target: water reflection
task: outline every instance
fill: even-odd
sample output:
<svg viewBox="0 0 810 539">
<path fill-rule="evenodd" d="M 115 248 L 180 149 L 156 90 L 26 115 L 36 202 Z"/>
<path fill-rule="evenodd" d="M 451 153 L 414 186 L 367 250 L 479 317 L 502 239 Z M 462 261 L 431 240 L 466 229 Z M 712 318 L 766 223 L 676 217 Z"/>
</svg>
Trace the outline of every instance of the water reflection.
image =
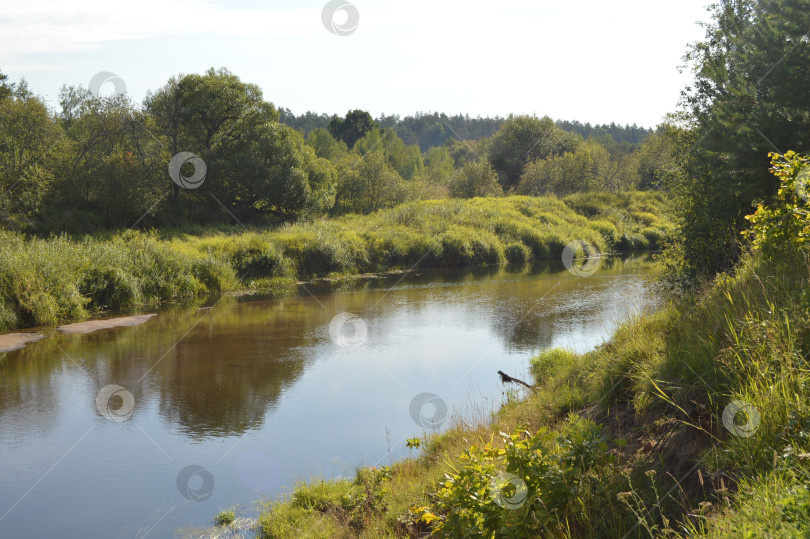
<svg viewBox="0 0 810 539">
<path fill-rule="evenodd" d="M 546 265 L 524 275 L 489 269 L 416 272 L 401 282 L 399 274 L 363 282 L 313 285 L 304 290 L 292 291 L 279 298 L 233 297 L 219 298 L 212 308 L 169 309 L 143 326 L 83 335 L 60 335 L 46 329 L 49 338 L 8 355 L 0 365 L 0 426 L 6 438 L 46 432 L 60 419 L 59 381 L 65 372 L 84 373 L 87 399 L 91 400 L 102 387 L 115 382 L 133 393 L 137 404 L 155 400 L 161 418 L 191 439 L 236 435 L 261 427 L 283 393 L 301 377 L 315 356 L 313 347 L 330 345 L 326 328 L 331 318 L 342 311 L 356 312 L 369 323 L 369 346 L 396 341 L 396 334 L 407 335 L 409 327 L 425 316 L 448 321 L 459 328 L 484 321 L 508 350 L 539 350 L 555 344 L 555 335 L 581 332 L 584 341 L 598 319 L 612 325 L 630 297 L 639 302 L 641 283 L 619 288 L 614 277 L 649 270 L 650 259 L 604 259 L 598 275 L 585 279 L 568 274 L 560 265 Z M 426 347 L 440 347 L 444 338 L 438 334 Z M 145 407 L 136 405 L 134 417 Z M 396 294 L 388 293 L 396 284 Z"/>
</svg>

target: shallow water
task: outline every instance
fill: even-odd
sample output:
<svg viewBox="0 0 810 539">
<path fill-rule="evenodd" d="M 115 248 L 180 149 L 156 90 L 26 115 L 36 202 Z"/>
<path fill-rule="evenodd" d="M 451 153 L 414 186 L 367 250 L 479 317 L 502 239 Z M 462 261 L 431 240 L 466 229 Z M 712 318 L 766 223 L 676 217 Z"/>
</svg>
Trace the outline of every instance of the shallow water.
<svg viewBox="0 0 810 539">
<path fill-rule="evenodd" d="M 539 350 L 558 345 L 585 352 L 609 337 L 619 322 L 654 303 L 647 283 L 654 266 L 647 258 L 610 258 L 591 277 L 577 277 L 558 265 L 547 265 L 524 274 L 482 270 L 462 272 L 426 271 L 371 280 L 339 290 L 307 285 L 283 297 L 208 298 L 207 305 L 166 308 L 144 325 L 71 335 L 40 328 L 47 338 L 0 357 L 0 537 L 171 537 L 177 528 L 206 527 L 219 510 L 287 492 L 294 481 L 313 476 L 351 476 L 357 465 L 379 465 L 408 455 L 404 440 L 426 430 L 447 428 L 453 421 L 442 413 L 475 420 L 486 416 L 504 394 L 497 369 L 529 381 L 528 362 Z"/>
</svg>

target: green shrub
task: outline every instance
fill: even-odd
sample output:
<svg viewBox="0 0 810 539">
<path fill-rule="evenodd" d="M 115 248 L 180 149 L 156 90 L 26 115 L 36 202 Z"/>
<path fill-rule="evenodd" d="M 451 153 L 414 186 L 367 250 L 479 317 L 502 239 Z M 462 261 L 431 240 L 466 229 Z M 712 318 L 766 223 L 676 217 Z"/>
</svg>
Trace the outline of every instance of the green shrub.
<svg viewBox="0 0 810 539">
<path fill-rule="evenodd" d="M 597 220 L 589 222 L 589 226 L 594 229 L 600 234 L 607 244 L 615 244 L 619 236 L 617 228 L 614 224 L 606 220 Z"/>
<path fill-rule="evenodd" d="M 571 416 L 556 437 L 544 429 L 533 435 L 519 429 L 510 434 L 501 433 L 502 448 L 490 443 L 481 446 L 473 445 L 463 452 L 460 468 L 446 475 L 435 495 L 435 503 L 429 519 L 435 519 L 433 533 L 440 537 L 458 537 L 471 535 L 489 537 L 533 537 L 539 534 L 555 536 L 588 517 L 581 512 L 584 505 L 610 509 L 620 514 L 615 500 L 606 492 L 594 487 L 607 476 L 616 474 L 611 469 L 605 438 L 601 434 L 601 426 L 577 416 Z"/>
<path fill-rule="evenodd" d="M 240 245 L 231 256 L 231 264 L 237 276 L 242 280 L 246 280 L 288 275 L 290 271 L 290 265 L 283 255 L 271 244 L 254 236 L 246 245 Z"/>
<path fill-rule="evenodd" d="M 394 269 L 506 264 L 521 265 L 527 261 L 559 258 L 566 243 L 579 239 L 594 243 L 602 251 L 616 246 L 616 224 L 624 233 L 617 246 L 626 250 L 657 246 L 671 233 L 671 226 L 642 227 L 629 212 L 663 212 L 661 194 L 635 193 L 624 196 L 591 193 L 558 199 L 520 196 L 426 201 L 410 203 L 368 215 L 349 215 L 335 219 L 289 224 L 277 230 L 246 231 L 189 229 L 195 236 L 176 231 L 165 232 L 168 239 L 155 232 L 126 231 L 73 240 L 65 236 L 40 239 L 0 230 L 0 328 L 53 324 L 63 320 L 87 316 L 89 311 L 145 306 L 204 293 L 218 293 L 240 287 L 280 286 L 298 279 Z M 591 203 L 602 219 L 592 223 L 571 208 L 582 210 Z"/>
<path fill-rule="evenodd" d="M 641 230 L 640 233 L 644 238 L 646 243 L 646 248 L 654 250 L 661 249 L 669 236 L 663 229 L 649 227 Z"/>
<path fill-rule="evenodd" d="M 648 241 L 644 236 L 636 234 L 630 234 L 624 233 L 619 239 L 616 245 L 617 250 L 622 251 L 627 251 L 640 250 L 646 248 L 648 245 Z"/>
<path fill-rule="evenodd" d="M 207 258 L 195 260 L 192 266 L 192 274 L 205 288 L 205 292 L 210 293 L 217 293 L 237 287 L 237 276 L 233 267 L 222 260 Z"/>
<path fill-rule="evenodd" d="M 89 298 L 89 307 L 96 309 L 115 309 L 135 306 L 141 304 L 141 295 L 139 283 L 134 277 L 116 268 L 100 268 L 94 267 L 87 270 L 82 277 L 79 286 L 79 291 L 85 296 Z"/>
</svg>

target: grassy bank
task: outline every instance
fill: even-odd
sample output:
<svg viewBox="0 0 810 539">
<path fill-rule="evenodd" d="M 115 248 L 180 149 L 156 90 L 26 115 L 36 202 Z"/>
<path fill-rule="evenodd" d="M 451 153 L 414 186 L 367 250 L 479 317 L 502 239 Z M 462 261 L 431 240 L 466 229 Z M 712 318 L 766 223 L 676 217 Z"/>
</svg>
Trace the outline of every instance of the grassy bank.
<svg viewBox="0 0 810 539">
<path fill-rule="evenodd" d="M 292 224 L 273 230 L 198 231 L 194 233 L 128 231 L 99 237 L 38 239 L 0 231 L 0 330 L 43 325 L 87 317 L 94 312 L 141 307 L 200 294 L 245 289 L 261 289 L 321 277 L 407 269 L 417 264 L 421 267 L 522 264 L 559 257 L 566 243 L 580 239 L 590 242 L 603 252 L 658 248 L 671 233 L 664 198 L 656 192 L 636 192 L 618 195 L 596 193 L 573 195 L 564 199 L 520 197 L 425 201 L 407 204 L 368 215 L 356 215 Z"/>
<path fill-rule="evenodd" d="M 262 537 L 360 537 L 413 536 L 426 532 L 449 537 L 474 536 L 646 537 L 707 535 L 717 537 L 797 537 L 810 535 L 810 366 L 806 360 L 810 347 L 810 255 L 798 248 L 767 262 L 759 254 L 748 257 L 733 276 L 722 276 L 695 298 L 623 324 L 610 343 L 582 356 L 563 350 L 549 350 L 533 360 L 531 369 L 539 388 L 503 407 L 490 425 L 457 427 L 440 436 L 423 436 L 419 456 L 379 469 L 360 469 L 355 481 L 312 481 L 299 485 L 286 501 L 269 505 L 259 522 Z M 520 480 L 504 484 L 502 472 L 512 473 Z"/>
</svg>

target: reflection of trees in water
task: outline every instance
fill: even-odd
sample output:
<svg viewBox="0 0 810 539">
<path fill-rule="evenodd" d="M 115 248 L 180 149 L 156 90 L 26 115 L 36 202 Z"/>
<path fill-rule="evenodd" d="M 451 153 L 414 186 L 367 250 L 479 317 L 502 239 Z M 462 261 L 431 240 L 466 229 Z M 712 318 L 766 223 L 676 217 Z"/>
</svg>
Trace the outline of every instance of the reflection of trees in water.
<svg viewBox="0 0 810 539">
<path fill-rule="evenodd" d="M 212 311 L 177 311 L 165 313 L 142 326 L 82 335 L 52 335 L 47 339 L 7 356 L 0 366 L 0 425 L 10 425 L 2 432 L 8 433 L 23 426 L 26 430 L 41 424 L 42 430 L 53 428 L 58 418 L 60 389 L 65 371 L 76 370 L 71 357 L 90 381 L 83 399 L 94 414 L 96 393 L 109 384 L 122 385 L 135 397 L 134 419 L 145 409 L 152 394 L 156 393 L 160 414 L 193 437 L 239 434 L 262 425 L 266 411 L 273 406 L 285 388 L 304 372 L 305 360 L 288 350 L 310 344 L 308 335 L 324 322 L 310 313 L 312 305 L 301 306 L 295 297 L 272 304 L 221 305 Z"/>
<path fill-rule="evenodd" d="M 55 427 L 60 417 L 59 411 L 58 384 L 53 381 L 60 373 L 54 372 L 54 365 L 37 356 L 30 345 L 26 348 L 6 354 L 4 359 L 0 360 L 0 431 L 5 442 L 9 439 L 40 435 Z M 23 430 L 18 427 L 24 425 Z"/>
<path fill-rule="evenodd" d="M 566 272 L 561 265 L 546 264 L 533 270 L 530 278 L 520 273 L 511 274 L 495 269 L 415 272 L 399 285 L 401 289 L 389 297 L 384 292 L 401 278 L 400 274 L 356 284 L 352 293 L 320 297 L 318 302 L 304 293 L 261 302 L 225 298 L 213 310 L 169 310 L 144 325 L 83 335 L 54 335 L 8 355 L 0 364 L 0 429 L 8 436 L 52 429 L 59 418 L 60 399 L 71 391 L 60 391 L 67 373 L 76 372 L 72 358 L 90 381 L 83 399 L 94 414 L 97 391 L 109 384 L 118 384 L 132 392 L 136 402 L 133 419 L 145 410 L 154 394 L 160 415 L 192 438 L 239 434 L 262 427 L 267 411 L 272 409 L 284 391 L 304 373 L 313 346 L 322 338 L 331 317 L 342 311 L 368 312 L 367 316 L 390 316 L 403 304 L 415 314 L 429 307 L 451 305 L 478 327 L 482 317 L 510 348 L 533 349 L 550 345 L 560 325 L 580 324 L 611 312 L 622 299 L 615 280 L 603 278 L 637 267 L 641 272 L 650 268 L 644 261 L 610 258 L 603 261 L 598 274 L 585 279 Z"/>
<path fill-rule="evenodd" d="M 284 390 L 302 375 L 306 365 L 305 358 L 296 350 L 310 343 L 309 335 L 322 323 L 314 309 L 322 310 L 316 305 L 304 305 L 296 298 L 287 298 L 269 303 L 248 303 L 218 307 L 208 313 L 200 312 L 196 316 L 203 316 L 202 321 L 171 349 L 150 374 L 149 383 L 159 389 L 158 405 L 160 413 L 165 419 L 193 438 L 239 434 L 262 427 L 267 410 L 272 409 Z"/>
<path fill-rule="evenodd" d="M 606 257 L 600 260 L 599 272 L 589 277 L 575 276 L 566 270 L 561 262 L 544 262 L 525 272 L 510 273 L 497 268 L 481 268 L 445 271 L 426 271 L 406 281 L 397 293 L 397 298 L 401 297 L 415 316 L 424 308 L 434 308 L 438 305 L 450 305 L 465 312 L 464 319 L 471 320 L 477 325 L 483 321 L 501 338 L 507 348 L 528 349 L 541 349 L 552 345 L 561 328 L 581 327 L 583 331 L 593 325 L 593 320 L 603 319 L 606 324 L 612 324 L 625 309 L 645 306 L 646 302 L 639 298 L 644 290 L 635 288 L 628 295 L 627 280 L 618 281 L 611 278 L 636 271 L 643 273 L 651 271 L 652 261 L 648 254 L 637 257 Z M 369 288 L 386 288 L 374 282 Z M 497 283 L 497 287 L 488 287 L 488 283 Z M 620 282 L 625 286 L 617 287 Z"/>
</svg>

